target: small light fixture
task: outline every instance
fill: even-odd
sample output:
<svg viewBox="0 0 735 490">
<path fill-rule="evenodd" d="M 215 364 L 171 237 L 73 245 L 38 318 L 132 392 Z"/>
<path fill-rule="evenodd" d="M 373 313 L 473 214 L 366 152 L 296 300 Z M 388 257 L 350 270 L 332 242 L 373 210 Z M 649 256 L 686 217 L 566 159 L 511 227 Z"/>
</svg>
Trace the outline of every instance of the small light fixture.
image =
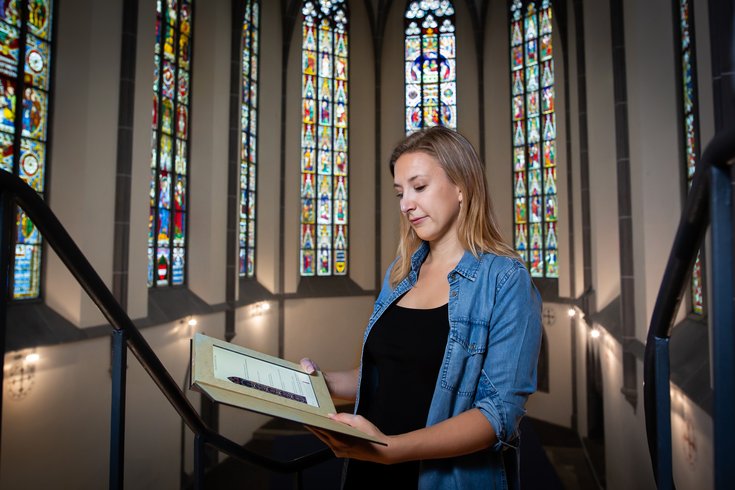
<svg viewBox="0 0 735 490">
<path fill-rule="evenodd" d="M 574 307 L 569 307 L 569 308 L 567 312 L 569 317 L 571 318 L 575 316 L 576 315 L 576 311 Z"/>
<path fill-rule="evenodd" d="M 270 304 L 264 300 L 260 302 L 256 303 L 251 306 L 251 316 L 261 316 L 267 312 L 270 308 Z"/>
<path fill-rule="evenodd" d="M 600 337 L 600 332 L 598 328 L 594 326 L 590 332 L 591 337 L 594 339 L 596 339 Z"/>
<path fill-rule="evenodd" d="M 34 364 L 38 362 L 40 358 L 39 354 L 35 352 L 33 352 L 25 356 L 25 362 L 29 364 Z"/>
<path fill-rule="evenodd" d="M 190 317 L 187 323 L 189 327 L 196 327 L 198 323 L 198 322 L 195 317 Z"/>
</svg>

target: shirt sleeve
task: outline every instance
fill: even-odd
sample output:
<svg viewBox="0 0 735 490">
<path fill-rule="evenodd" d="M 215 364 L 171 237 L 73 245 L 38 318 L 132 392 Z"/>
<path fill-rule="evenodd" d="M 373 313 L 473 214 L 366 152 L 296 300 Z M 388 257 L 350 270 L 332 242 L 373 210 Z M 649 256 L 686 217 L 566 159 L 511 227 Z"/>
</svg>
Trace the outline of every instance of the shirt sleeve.
<svg viewBox="0 0 735 490">
<path fill-rule="evenodd" d="M 525 413 L 525 404 L 528 396 L 536 390 L 536 372 L 542 332 L 541 327 L 541 299 L 526 268 L 517 261 L 513 261 L 514 266 L 500 277 L 496 289 L 494 306 L 490 321 L 487 351 L 478 388 L 478 399 L 473 405 L 483 413 L 494 428 L 498 441 L 492 449 L 498 451 L 507 446 L 515 447 L 520 420 Z"/>
</svg>

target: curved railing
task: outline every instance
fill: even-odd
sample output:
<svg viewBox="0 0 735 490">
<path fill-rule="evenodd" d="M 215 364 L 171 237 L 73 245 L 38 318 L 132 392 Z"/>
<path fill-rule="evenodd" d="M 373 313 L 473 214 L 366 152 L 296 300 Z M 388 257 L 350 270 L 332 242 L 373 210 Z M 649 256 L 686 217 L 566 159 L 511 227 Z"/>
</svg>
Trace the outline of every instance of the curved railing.
<svg viewBox="0 0 735 490">
<path fill-rule="evenodd" d="M 123 468 L 125 413 L 125 373 L 127 346 L 137 359 L 186 424 L 195 433 L 194 476 L 195 488 L 203 488 L 204 476 L 204 447 L 210 446 L 230 456 L 270 470 L 285 473 L 300 473 L 304 469 L 333 457 L 328 449 L 320 450 L 289 461 L 276 460 L 247 449 L 225 437 L 208 427 L 125 312 L 52 211 L 36 192 L 18 177 L 0 170 L 0 253 L 0 270 L 5 278 L 9 277 L 10 269 L 9 258 L 12 251 L 11 231 L 16 205 L 23 209 L 36 226 L 44 238 L 99 309 L 113 328 L 113 365 L 111 425 L 110 488 L 123 488 Z M 0 336 L 5 339 L 6 305 L 4 299 L 0 304 Z M 7 281 L 1 280 L 0 285 L 0 298 L 7 298 Z M 3 375 L 0 371 L 0 386 Z"/>
<path fill-rule="evenodd" d="M 688 279 L 698 251 L 701 246 L 708 225 L 712 224 L 712 253 L 710 257 L 712 277 L 709 299 L 713 329 L 714 421 L 715 453 L 715 488 L 725 488 L 735 480 L 735 425 L 732 414 L 735 403 L 735 347 L 733 327 L 733 260 L 731 167 L 735 156 L 735 129 L 719 133 L 710 143 L 700 159 L 685 205 L 655 305 L 648 333 L 644 361 L 644 403 L 648 444 L 657 485 L 661 489 L 674 488 L 672 463 L 670 397 L 669 341 L 677 310 L 688 285 Z"/>
</svg>

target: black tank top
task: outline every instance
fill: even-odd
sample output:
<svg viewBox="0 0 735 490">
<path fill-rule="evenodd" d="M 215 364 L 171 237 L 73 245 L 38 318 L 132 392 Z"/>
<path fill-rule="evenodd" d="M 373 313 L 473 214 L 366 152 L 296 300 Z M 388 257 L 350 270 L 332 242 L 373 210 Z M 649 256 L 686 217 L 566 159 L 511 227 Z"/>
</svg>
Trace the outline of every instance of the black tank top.
<svg viewBox="0 0 735 490">
<path fill-rule="evenodd" d="M 448 305 L 430 309 L 414 309 L 401 307 L 394 303 L 383 314 L 373 327 L 366 342 L 363 355 L 363 366 L 358 413 L 368 419 L 387 435 L 396 435 L 425 427 L 434 390 L 444 354 L 449 330 Z M 349 460 L 344 489 L 372 488 L 390 483 L 390 488 L 418 488 L 419 461 L 388 465 Z"/>
</svg>

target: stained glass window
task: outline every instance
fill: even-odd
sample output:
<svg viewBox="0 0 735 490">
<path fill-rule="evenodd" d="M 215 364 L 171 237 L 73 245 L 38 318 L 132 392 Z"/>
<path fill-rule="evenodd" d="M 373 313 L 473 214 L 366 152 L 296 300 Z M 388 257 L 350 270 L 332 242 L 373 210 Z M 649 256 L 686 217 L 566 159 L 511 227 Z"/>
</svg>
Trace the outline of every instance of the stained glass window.
<svg viewBox="0 0 735 490">
<path fill-rule="evenodd" d="M 556 133 L 554 77 L 554 68 L 552 48 L 552 9 L 550 0 L 543 0 L 538 11 L 535 2 L 514 0 L 511 6 L 510 44 L 514 202 L 514 244 L 516 250 L 526 262 L 533 277 L 558 278 L 557 218 Z"/>
<path fill-rule="evenodd" d="M 697 117 L 696 92 L 696 72 L 695 55 L 691 35 L 691 6 L 689 0 L 680 0 L 678 4 L 680 25 L 681 57 L 681 77 L 683 100 L 683 127 L 687 189 L 691 184 L 695 169 L 698 156 L 699 140 Z M 690 289 L 691 289 L 692 312 L 702 315 L 704 306 L 702 265 L 699 253 L 693 269 Z"/>
<path fill-rule="evenodd" d="M 23 179 L 43 197 L 45 192 L 47 165 L 47 147 L 49 124 L 49 107 L 51 96 L 49 90 L 52 44 L 52 26 L 53 4 L 51 0 L 29 0 L 24 13 L 19 2 L 13 1 L 0 2 L 0 146 L 2 153 L 0 164 L 2 170 L 13 173 Z M 24 212 L 18 209 L 16 213 L 16 226 L 14 236 L 13 278 L 9 285 L 13 299 L 32 299 L 40 296 L 40 282 L 42 255 L 42 236 Z M 23 94 L 20 111 L 16 110 L 17 94 Z"/>
<path fill-rule="evenodd" d="M 404 16 L 405 38 L 405 127 L 407 136 L 420 128 L 440 125 L 455 129 L 457 117 L 456 94 L 456 50 L 454 12 L 452 2 L 448 0 L 424 0 L 410 2 Z"/>
<path fill-rule="evenodd" d="M 241 123 L 240 183 L 239 244 L 239 276 L 244 277 L 254 277 L 255 269 L 256 196 L 257 130 L 259 18 L 259 0 L 245 0 L 244 18 L 242 27 L 241 60 Z"/>
<path fill-rule="evenodd" d="M 185 280 L 189 137 L 189 114 L 190 100 L 192 24 L 192 0 L 157 0 L 152 123 L 153 135 L 152 139 L 149 224 L 148 233 L 148 286 L 183 285 Z"/>
<path fill-rule="evenodd" d="M 300 276 L 347 275 L 348 234 L 348 39 L 348 16 L 346 0 L 310 0 L 303 3 L 301 165 Z"/>
</svg>

